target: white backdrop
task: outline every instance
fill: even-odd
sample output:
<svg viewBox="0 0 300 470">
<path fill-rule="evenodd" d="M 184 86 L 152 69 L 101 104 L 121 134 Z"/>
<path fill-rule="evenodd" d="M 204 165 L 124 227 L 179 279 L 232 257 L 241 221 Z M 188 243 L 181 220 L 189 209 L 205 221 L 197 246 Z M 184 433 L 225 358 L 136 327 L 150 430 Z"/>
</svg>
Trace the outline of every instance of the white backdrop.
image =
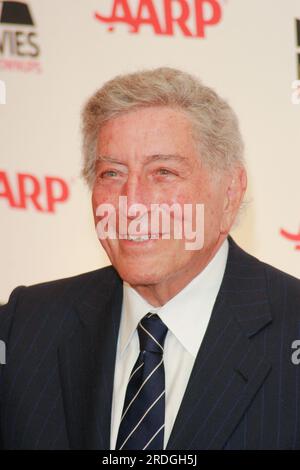
<svg viewBox="0 0 300 470">
<path fill-rule="evenodd" d="M 292 102 L 292 83 L 300 78 L 296 60 L 300 50 L 296 35 L 296 18 L 300 19 L 300 0 L 169 0 L 165 3 L 161 0 L 121 0 L 115 13 L 120 17 L 127 5 L 134 17 L 140 4 L 144 4 L 143 15 L 148 16 L 152 4 L 162 25 L 167 2 L 174 6 L 174 16 L 181 13 L 180 7 L 185 6 L 189 14 L 185 27 L 195 36 L 186 36 L 179 26 L 175 26 L 173 35 L 156 34 L 152 25 L 139 25 L 137 33 L 131 33 L 129 24 L 112 22 L 106 23 L 96 20 L 95 12 L 110 17 L 116 0 L 32 0 L 28 3 L 34 25 L 0 22 L 0 78 L 6 85 L 6 104 L 0 104 L 0 221 L 1 232 L 0 255 L 1 268 L 0 301 L 5 301 L 13 287 L 69 276 L 109 264 L 94 231 L 89 192 L 79 177 L 81 164 L 80 111 L 85 100 L 108 79 L 117 74 L 157 66 L 174 66 L 195 74 L 229 100 L 239 116 L 246 147 L 246 157 L 249 175 L 248 207 L 239 225 L 232 234 L 238 243 L 251 253 L 283 270 L 300 277 L 300 250 L 296 249 L 300 228 L 300 105 Z M 205 22 L 212 18 L 215 24 L 205 26 L 204 37 L 195 37 L 197 16 L 195 4 L 203 8 Z M 54 205 L 54 212 L 48 212 L 51 198 L 66 199 Z M 290 241 L 280 233 L 281 228 L 295 237 Z M 24 195 L 35 190 L 35 203 Z M 3 12 L 9 2 L 0 2 L 0 19 Z M 217 21 L 217 6 L 221 12 L 221 18 Z"/>
</svg>

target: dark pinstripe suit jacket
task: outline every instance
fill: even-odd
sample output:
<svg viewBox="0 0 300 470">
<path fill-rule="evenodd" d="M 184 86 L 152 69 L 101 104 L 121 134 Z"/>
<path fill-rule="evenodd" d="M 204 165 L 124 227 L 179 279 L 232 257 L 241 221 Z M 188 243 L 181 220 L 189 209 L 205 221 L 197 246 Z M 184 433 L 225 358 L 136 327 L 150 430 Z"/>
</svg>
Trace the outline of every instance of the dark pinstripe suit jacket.
<svg viewBox="0 0 300 470">
<path fill-rule="evenodd" d="M 6 365 L 1 365 L 0 388 L 1 447 L 7 449 L 110 449 L 110 420 L 115 356 L 122 300 L 122 283 L 112 266 L 75 277 L 28 287 L 20 287 L 14 290 L 8 304 L 0 308 L 0 338 L 7 343 Z M 166 449 L 300 449 L 300 365 L 292 364 L 292 342 L 300 337 L 300 281 L 260 261 L 244 252 L 230 239 L 229 255 L 224 277 L 203 342 L 200 349 Z"/>
</svg>

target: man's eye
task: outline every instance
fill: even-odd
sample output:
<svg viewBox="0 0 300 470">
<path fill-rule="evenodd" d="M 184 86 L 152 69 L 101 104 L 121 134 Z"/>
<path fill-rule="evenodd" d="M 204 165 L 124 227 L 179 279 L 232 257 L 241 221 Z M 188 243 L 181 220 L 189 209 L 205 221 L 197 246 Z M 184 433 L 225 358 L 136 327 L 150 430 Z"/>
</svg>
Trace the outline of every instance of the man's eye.
<svg viewBox="0 0 300 470">
<path fill-rule="evenodd" d="M 117 176 L 117 172 L 113 170 L 108 170 L 106 171 L 105 171 L 100 174 L 101 178 L 110 178 L 115 177 Z"/>
<path fill-rule="evenodd" d="M 168 175 L 173 173 L 169 170 L 164 168 L 161 168 L 156 171 L 161 175 Z"/>
</svg>

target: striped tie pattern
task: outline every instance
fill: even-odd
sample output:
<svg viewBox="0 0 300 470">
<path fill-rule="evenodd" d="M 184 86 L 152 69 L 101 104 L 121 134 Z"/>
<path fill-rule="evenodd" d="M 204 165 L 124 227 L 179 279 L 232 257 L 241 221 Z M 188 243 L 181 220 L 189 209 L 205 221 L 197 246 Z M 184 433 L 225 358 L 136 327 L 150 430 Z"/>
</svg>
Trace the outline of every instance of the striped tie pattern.
<svg viewBox="0 0 300 470">
<path fill-rule="evenodd" d="M 165 411 L 165 377 L 163 359 L 163 351 L 165 338 L 168 329 L 156 313 L 148 313 L 140 322 L 137 329 L 140 343 L 140 353 L 129 378 L 116 446 L 117 450 L 135 450 L 140 449 L 159 450 L 163 450 Z"/>
</svg>

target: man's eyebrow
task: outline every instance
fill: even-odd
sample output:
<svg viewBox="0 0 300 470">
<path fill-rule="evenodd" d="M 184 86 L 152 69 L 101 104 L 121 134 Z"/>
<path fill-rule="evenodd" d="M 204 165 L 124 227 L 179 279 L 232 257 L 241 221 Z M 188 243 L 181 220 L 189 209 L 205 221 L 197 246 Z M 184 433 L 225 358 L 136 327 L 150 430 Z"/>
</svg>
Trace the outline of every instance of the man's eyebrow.
<svg viewBox="0 0 300 470">
<path fill-rule="evenodd" d="M 159 160 L 167 161 L 171 160 L 181 162 L 183 162 L 187 160 L 187 158 L 179 154 L 153 154 L 155 155 L 150 155 L 146 157 L 146 163 Z"/>
<path fill-rule="evenodd" d="M 145 164 L 157 161 L 174 161 L 183 162 L 187 160 L 187 158 L 179 154 L 152 154 L 154 155 L 149 155 L 144 157 Z M 117 158 L 111 156 L 103 155 L 98 155 L 96 159 L 97 162 L 105 162 L 118 164 L 122 165 L 126 165 L 126 162 L 123 162 Z"/>
<path fill-rule="evenodd" d="M 104 155 L 98 155 L 96 159 L 96 162 L 103 162 L 114 163 L 122 165 L 126 165 L 127 164 L 113 157 Z"/>
</svg>

